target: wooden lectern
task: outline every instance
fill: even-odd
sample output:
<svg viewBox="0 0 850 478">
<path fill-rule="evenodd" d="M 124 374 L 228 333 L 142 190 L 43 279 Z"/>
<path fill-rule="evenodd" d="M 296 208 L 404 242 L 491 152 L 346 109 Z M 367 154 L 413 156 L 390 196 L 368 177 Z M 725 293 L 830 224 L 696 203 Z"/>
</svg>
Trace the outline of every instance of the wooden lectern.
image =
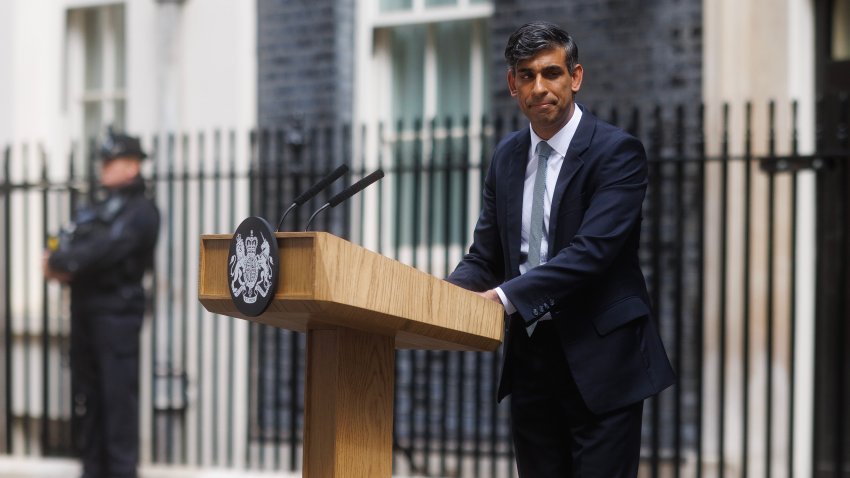
<svg viewBox="0 0 850 478">
<path fill-rule="evenodd" d="M 276 233 L 280 258 L 278 283 L 274 298 L 266 311 L 257 317 L 247 317 L 241 314 L 232 302 L 228 287 L 228 258 L 231 235 L 205 235 L 201 236 L 199 300 L 211 312 L 307 333 L 307 357 L 303 470 L 306 478 L 344 477 L 363 478 L 391 477 L 392 471 L 392 434 L 395 348 L 446 350 L 495 351 L 503 338 L 503 308 L 497 304 L 425 273 L 327 233 Z"/>
</svg>

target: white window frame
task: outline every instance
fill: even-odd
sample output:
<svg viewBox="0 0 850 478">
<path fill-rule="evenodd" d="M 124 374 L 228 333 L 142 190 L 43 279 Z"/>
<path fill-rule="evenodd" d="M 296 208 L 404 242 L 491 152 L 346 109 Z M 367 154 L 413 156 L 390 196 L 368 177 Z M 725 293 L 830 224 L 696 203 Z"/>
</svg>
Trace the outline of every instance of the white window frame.
<svg viewBox="0 0 850 478">
<path fill-rule="evenodd" d="M 481 93 L 470 97 L 470 118 L 480 118 L 483 111 L 483 93 L 480 87 L 484 79 L 485 67 L 483 60 L 484 45 L 482 45 L 480 30 L 483 21 L 492 17 L 494 10 L 492 3 L 474 3 L 470 0 L 458 0 L 457 5 L 426 7 L 426 0 L 413 0 L 412 7 L 408 10 L 380 12 L 379 2 L 360 2 L 358 11 L 357 58 L 355 76 L 355 87 L 357 92 L 355 96 L 354 117 L 368 125 L 383 120 L 391 120 L 391 104 L 385 92 L 391 91 L 392 80 L 391 47 L 386 32 L 387 28 L 409 25 L 427 25 L 424 65 L 424 89 L 423 120 L 428 121 L 435 116 L 437 108 L 437 66 L 434 54 L 435 48 L 434 28 L 438 23 L 464 20 L 471 21 L 473 25 L 470 73 L 470 91 Z"/>
<path fill-rule="evenodd" d="M 435 6 L 431 7 L 426 5 L 426 0 L 413 0 L 411 9 L 380 12 L 380 1 L 370 2 L 365 7 L 372 20 L 372 27 L 376 28 L 398 26 L 412 24 L 435 23 L 448 21 L 481 19 L 491 17 L 494 10 L 492 3 L 474 2 L 467 0 L 458 0 L 456 5 Z"/>
<path fill-rule="evenodd" d="M 428 7 L 425 0 L 413 0 L 410 9 L 380 12 L 380 2 L 358 2 L 355 45 L 355 90 L 354 104 L 355 132 L 365 131 L 365 135 L 355 134 L 353 138 L 354 166 L 361 166 L 366 170 L 377 169 L 380 156 L 391 157 L 392 144 L 379 138 L 378 125 L 384 123 L 384 140 L 394 134 L 388 127 L 394 124 L 392 116 L 392 55 L 388 32 L 388 28 L 409 25 L 428 25 L 423 70 L 424 74 L 423 125 L 427 125 L 435 118 L 438 107 L 437 88 L 437 60 L 435 54 L 435 25 L 442 22 L 471 21 L 473 27 L 470 57 L 470 80 L 469 139 L 469 158 L 479 158 L 482 150 L 481 137 L 481 121 L 484 111 L 484 99 L 490 90 L 482 87 L 486 70 L 485 55 L 487 45 L 482 44 L 481 28 L 494 12 L 492 2 L 485 3 L 468 0 L 458 0 L 455 5 Z M 368 248 L 376 249 L 379 242 L 377 227 L 372 227 L 375 220 L 371 214 L 361 219 L 361 209 L 351 210 L 353 224 L 363 224 L 363 231 L 354 231 L 353 239 Z M 470 174 L 470 198 L 467 217 L 476 218 L 479 207 L 478 184 L 474 174 Z M 377 211 L 377 194 L 373 188 L 364 194 L 363 211 Z M 426 252 L 401 250 L 399 259 L 408 263 L 414 255 Z M 381 219 L 384 224 L 392 224 L 392 208 L 384 208 L 385 216 Z M 384 228 L 384 235 L 390 234 L 391 228 Z M 384 237 L 384 244 L 389 244 L 388 237 Z M 423 157 L 428 157 L 428 151 L 423 151 Z M 452 134 L 457 133 L 453 131 L 438 134 Z M 422 148 L 430 148 L 426 141 Z M 463 127 L 457 125 L 457 132 Z"/>
<path fill-rule="evenodd" d="M 85 4 L 68 10 L 66 38 L 66 78 L 64 100 L 64 108 L 68 112 L 69 124 L 72 137 L 78 138 L 79 144 L 78 151 L 86 155 L 88 139 L 85 122 L 86 104 L 100 104 L 101 125 L 113 124 L 118 120 L 125 124 L 127 111 L 126 74 L 125 85 L 117 86 L 117 67 L 116 54 L 119 47 L 115 25 L 115 15 L 126 14 L 126 5 L 122 3 L 99 3 Z M 86 29 L 94 27 L 86 24 L 86 11 L 96 9 L 98 13 L 96 30 L 100 33 L 99 40 L 101 47 L 100 87 L 96 89 L 88 89 L 85 83 L 86 68 L 88 61 L 85 42 Z M 124 102 L 124 118 L 118 118 L 115 105 L 119 100 Z M 126 22 L 123 42 L 125 59 L 124 64 L 126 69 Z"/>
</svg>

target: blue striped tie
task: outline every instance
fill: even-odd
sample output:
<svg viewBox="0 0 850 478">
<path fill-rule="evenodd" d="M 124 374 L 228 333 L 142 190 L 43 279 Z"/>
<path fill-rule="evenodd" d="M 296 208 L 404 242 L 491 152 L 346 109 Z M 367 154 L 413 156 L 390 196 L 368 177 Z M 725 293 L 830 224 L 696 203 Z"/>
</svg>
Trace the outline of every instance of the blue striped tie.
<svg viewBox="0 0 850 478">
<path fill-rule="evenodd" d="M 543 220 L 544 212 L 544 200 L 546 185 L 546 177 L 548 158 L 553 149 L 545 141 L 541 141 L 537 146 L 536 150 L 537 160 L 537 170 L 535 178 L 530 222 L 528 238 L 529 243 L 528 254 L 528 261 L 529 269 L 535 267 L 541 263 L 541 243 L 545 233 Z"/>
</svg>

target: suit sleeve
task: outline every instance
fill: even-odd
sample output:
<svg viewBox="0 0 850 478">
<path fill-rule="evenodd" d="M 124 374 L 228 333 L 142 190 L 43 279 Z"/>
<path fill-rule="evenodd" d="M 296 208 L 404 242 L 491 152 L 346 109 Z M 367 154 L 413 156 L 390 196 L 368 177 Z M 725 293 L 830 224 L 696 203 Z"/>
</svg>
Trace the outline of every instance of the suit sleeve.
<svg viewBox="0 0 850 478">
<path fill-rule="evenodd" d="M 647 169 L 646 154 L 640 142 L 633 137 L 625 136 L 612 147 L 610 152 L 599 156 L 596 160 L 599 165 L 588 165 L 594 169 L 589 174 L 590 186 L 594 191 L 577 232 L 567 247 L 563 248 L 545 264 L 507 282 L 500 287 L 527 323 L 537 320 L 551 309 L 556 303 L 591 283 L 606 271 L 611 264 L 623 251 L 624 244 L 640 225 L 641 210 L 647 187 Z"/>
<path fill-rule="evenodd" d="M 456 268 L 446 280 L 454 284 L 467 289 L 480 292 L 491 289 L 499 285 L 504 278 L 503 255 L 498 223 L 495 192 L 496 188 L 498 162 L 495 156 L 485 178 L 482 194 L 482 209 L 473 234 L 473 242 L 468 252 Z"/>
</svg>

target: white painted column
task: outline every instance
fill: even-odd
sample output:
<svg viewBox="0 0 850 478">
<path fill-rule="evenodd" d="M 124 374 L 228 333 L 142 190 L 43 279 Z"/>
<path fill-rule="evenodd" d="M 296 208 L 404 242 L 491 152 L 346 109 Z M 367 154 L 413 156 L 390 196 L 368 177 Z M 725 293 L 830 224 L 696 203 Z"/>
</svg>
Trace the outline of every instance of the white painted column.
<svg viewBox="0 0 850 478">
<path fill-rule="evenodd" d="M 709 166 L 706 181 L 707 216 L 706 257 L 706 336 L 704 366 L 706 408 L 703 415 L 704 471 L 711 472 L 718 454 L 717 425 L 722 418 L 725 424 L 725 471 L 734 474 L 746 469 L 753 475 L 763 474 L 769 444 L 773 477 L 786 477 L 789 447 L 793 448 L 796 474 L 806 476 L 811 467 L 814 354 L 814 179 L 811 173 L 801 173 L 798 181 L 796 251 L 791 251 L 790 176 L 786 173 L 776 174 L 775 236 L 773 294 L 772 414 L 767 416 L 764 401 L 767 397 L 767 256 L 763 245 L 768 240 L 766 175 L 757 168 L 752 171 L 751 237 L 750 282 L 742 285 L 742 201 L 736 201 L 743 188 L 743 168 L 734 160 L 729 167 L 729 229 L 725 238 L 713 237 L 719 218 L 719 177 L 717 163 Z M 748 100 L 753 104 L 752 152 L 757 158 L 768 153 L 768 102 L 776 101 L 776 153 L 782 155 L 790 154 L 791 102 L 799 102 L 799 153 L 812 152 L 814 120 L 814 0 L 707 0 L 703 2 L 703 99 L 706 105 L 706 142 L 709 155 L 718 156 L 721 142 L 721 105 L 727 101 L 730 106 L 729 152 L 735 157 L 744 154 L 745 105 Z M 725 417 L 718 416 L 716 386 L 719 380 L 718 318 L 725 312 L 727 324 Z M 728 241 L 726 311 L 719 310 L 716 303 L 719 292 L 718 245 L 721 239 Z M 793 256 L 796 263 L 796 330 L 790 330 L 791 308 L 787 294 L 792 285 L 786 272 Z M 742 318 L 744 310 L 750 311 L 749 376 L 743 377 L 740 370 L 744 359 Z M 745 420 L 749 426 L 748 463 L 742 463 L 742 429 Z M 743 383 L 749 387 L 747 417 L 743 416 Z M 749 303 L 743 303 L 742 287 L 749 287 Z M 794 333 L 795 351 L 789 354 L 790 333 Z M 793 393 L 794 417 L 787 416 Z M 765 437 L 768 420 L 772 425 L 772 437 Z M 787 436 L 791 419 L 794 423 L 794 436 Z M 793 391 L 790 387 L 792 368 L 795 379 Z"/>
<path fill-rule="evenodd" d="M 808 476 L 813 466 L 815 386 L 815 333 L 816 321 L 815 308 L 816 266 L 816 178 L 813 172 L 799 173 L 797 184 L 796 277 L 796 316 L 794 362 L 794 434 L 792 441 L 795 476 Z M 815 0 L 789 0 L 788 7 L 791 21 L 789 28 L 794 39 L 789 46 L 789 60 L 786 64 L 790 94 L 799 100 L 798 121 L 799 130 L 798 142 L 801 155 L 814 152 L 815 144 L 815 73 L 813 53 L 815 49 L 814 15 L 815 9 Z"/>
</svg>

